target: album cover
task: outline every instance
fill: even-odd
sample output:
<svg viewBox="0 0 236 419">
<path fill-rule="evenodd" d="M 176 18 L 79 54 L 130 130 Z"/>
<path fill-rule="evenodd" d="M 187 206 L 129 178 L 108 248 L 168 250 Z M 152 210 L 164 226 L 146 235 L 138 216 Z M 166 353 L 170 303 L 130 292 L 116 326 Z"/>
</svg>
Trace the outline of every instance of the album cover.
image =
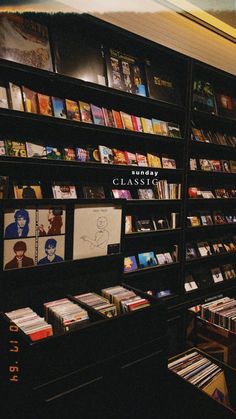
<svg viewBox="0 0 236 419">
<path fill-rule="evenodd" d="M 4 217 L 4 239 L 17 239 L 35 236 L 36 218 L 36 213 L 35 209 L 25 208 L 17 209 L 5 210 Z"/>
<path fill-rule="evenodd" d="M 200 218 L 197 216 L 188 216 L 187 218 L 187 222 L 189 226 L 194 227 L 199 227 L 201 225 Z"/>
<path fill-rule="evenodd" d="M 0 15 L 0 57 L 7 60 L 39 68 L 46 70 L 53 71 L 49 40 L 48 31 L 47 27 L 35 21 L 27 19 L 18 14 L 5 14 Z"/>
<path fill-rule="evenodd" d="M 210 160 L 204 159 L 199 159 L 199 162 L 201 170 L 206 171 L 210 171 L 214 170 Z"/>
<path fill-rule="evenodd" d="M 228 192 L 223 188 L 219 189 L 215 189 L 215 194 L 217 199 L 220 199 L 225 198 L 223 199 L 227 198 L 225 199 L 229 198 L 229 196 Z"/>
<path fill-rule="evenodd" d="M 105 124 L 108 127 L 115 128 L 116 126 L 113 115 L 113 111 L 109 109 L 103 108 L 102 108 Z"/>
<path fill-rule="evenodd" d="M 221 371 L 217 374 L 209 381 L 206 383 L 208 384 L 203 387 L 202 386 L 202 391 L 208 395 L 213 399 L 225 405 L 226 406 L 230 407 L 228 390 L 224 372 L 222 371 Z"/>
<path fill-rule="evenodd" d="M 143 132 L 141 120 L 141 118 L 133 115 L 131 117 L 134 131 L 139 132 Z"/>
<path fill-rule="evenodd" d="M 154 217 L 154 219 L 155 225 L 157 230 L 162 229 L 169 229 L 170 227 L 167 217 L 163 216 L 165 217 Z"/>
<path fill-rule="evenodd" d="M 185 291 L 188 292 L 192 291 L 196 289 L 198 289 L 197 283 L 195 281 L 191 273 L 186 273 L 185 282 Z"/>
<path fill-rule="evenodd" d="M 85 186 L 81 189 L 83 190 L 83 194 L 84 198 L 89 199 L 104 199 L 106 198 L 103 186 Z"/>
<path fill-rule="evenodd" d="M 139 199 L 144 200 L 150 200 L 155 199 L 154 191 L 151 189 L 139 189 L 137 190 Z"/>
<path fill-rule="evenodd" d="M 6 156 L 7 152 L 6 154 L 6 147 L 5 142 L 4 140 L 0 140 L 0 156 Z"/>
<path fill-rule="evenodd" d="M 39 237 L 38 240 L 38 246 L 37 265 L 41 266 L 44 265 L 48 265 L 54 263 L 62 262 L 64 260 L 65 256 L 65 236 L 63 235 L 51 236 L 52 235 L 45 237 Z"/>
<path fill-rule="evenodd" d="M 174 262 L 170 253 L 168 252 L 167 252 L 163 254 L 165 259 L 165 263 L 168 264 L 173 263 Z"/>
<path fill-rule="evenodd" d="M 216 267 L 217 268 L 212 268 L 211 271 L 212 276 L 214 283 L 216 283 L 224 281 L 223 275 L 222 274 L 220 268 Z"/>
<path fill-rule="evenodd" d="M 152 122 L 152 120 L 147 118 L 141 117 L 141 121 L 142 127 L 143 132 L 149 134 L 154 134 Z"/>
<path fill-rule="evenodd" d="M 94 124 L 100 125 L 104 126 L 105 124 L 104 115 L 102 110 L 103 109 L 99 107 L 92 104 L 90 105 Z"/>
<path fill-rule="evenodd" d="M 137 153 L 136 154 L 137 165 L 141 167 L 148 167 L 147 157 L 144 155 Z"/>
<path fill-rule="evenodd" d="M 159 253 L 161 254 L 156 254 L 157 263 L 160 265 L 168 264 L 167 263 L 167 261 L 163 253 Z"/>
<path fill-rule="evenodd" d="M 125 218 L 125 234 L 129 234 L 133 232 L 132 221 L 132 217 L 133 219 L 132 215 L 126 215 Z"/>
<path fill-rule="evenodd" d="M 208 242 L 198 242 L 197 245 L 199 253 L 201 257 L 211 256 L 212 254 L 210 246 Z"/>
<path fill-rule="evenodd" d="M 186 261 L 189 260 L 193 259 L 198 258 L 198 254 L 194 246 L 195 245 L 190 244 L 186 244 Z"/>
<path fill-rule="evenodd" d="M 52 185 L 52 190 L 54 199 L 77 199 L 76 187 L 74 185 L 62 184 L 56 184 Z"/>
<path fill-rule="evenodd" d="M 137 264 L 136 257 L 134 256 L 128 256 L 130 257 L 125 257 L 124 260 L 124 273 L 130 272 L 134 271 L 138 269 Z"/>
<path fill-rule="evenodd" d="M 124 129 L 132 131 L 134 131 L 134 129 L 131 115 L 130 115 L 126 113 L 121 111 L 120 114 L 122 121 Z"/>
<path fill-rule="evenodd" d="M 206 142 L 206 139 L 202 130 L 194 127 L 192 127 L 193 139 L 194 140 L 202 142 Z"/>
<path fill-rule="evenodd" d="M 122 190 L 116 189 L 112 189 L 112 193 L 115 199 L 132 199 L 132 196 L 130 191 L 128 190 Z"/>
<path fill-rule="evenodd" d="M 4 86 L 0 86 L 0 108 L 4 108 L 7 109 L 9 108 L 9 104 L 7 92 L 7 88 Z"/>
<path fill-rule="evenodd" d="M 52 109 L 52 105 L 50 96 L 48 96 L 44 94 L 37 93 L 38 103 L 39 112 L 41 115 L 48 116 L 52 116 L 53 114 Z"/>
<path fill-rule="evenodd" d="M 191 168 L 189 169 L 194 171 L 198 170 L 197 164 L 197 160 L 194 158 L 190 158 L 189 165 L 190 167 Z"/>
<path fill-rule="evenodd" d="M 61 119 L 66 119 L 67 117 L 65 102 L 65 100 L 57 97 L 52 96 L 51 98 L 53 111 L 54 117 L 63 118 Z"/>
<path fill-rule="evenodd" d="M 72 148 L 63 148 L 63 159 L 67 161 L 75 161 L 76 159 L 76 154 L 74 149 Z"/>
<path fill-rule="evenodd" d="M 200 218 L 201 216 L 201 221 L 203 226 L 212 225 L 213 225 L 213 221 L 211 215 L 209 214 L 205 214 L 207 215 L 201 215 Z"/>
<path fill-rule="evenodd" d="M 173 61 L 167 65 L 160 58 L 158 59 L 153 58 L 146 60 L 146 68 L 147 78 L 148 84 L 149 96 L 154 99 L 170 103 L 181 105 L 182 101 L 180 93 L 181 89 L 181 84 L 177 74 L 181 74 L 180 69 Z"/>
<path fill-rule="evenodd" d="M 47 157 L 46 147 L 45 147 L 41 145 L 29 142 L 26 142 L 26 146 L 27 154 L 28 158 L 35 158 L 46 159 Z"/>
<path fill-rule="evenodd" d="M 52 160 L 62 160 L 62 156 L 61 152 L 58 148 L 54 147 L 46 146 L 46 149 L 47 159 Z"/>
<path fill-rule="evenodd" d="M 76 160 L 82 162 L 86 162 L 88 159 L 88 153 L 86 148 L 77 147 L 76 150 Z"/>
<path fill-rule="evenodd" d="M 203 199 L 214 199 L 215 197 L 212 191 L 201 191 L 201 196 L 202 194 Z"/>
<path fill-rule="evenodd" d="M 125 165 L 127 164 L 125 151 L 120 150 L 116 149 L 112 149 L 114 160 L 114 164 L 121 165 Z"/>
<path fill-rule="evenodd" d="M 65 234 L 66 212 L 64 207 L 54 206 L 44 208 L 43 206 L 38 209 L 36 214 L 37 224 L 37 236 L 53 236 L 58 235 Z"/>
<path fill-rule="evenodd" d="M 75 101 L 70 99 L 65 99 L 65 103 L 67 114 L 68 119 L 70 120 L 77 121 L 81 121 L 80 113 L 79 109 L 78 102 Z"/>
<path fill-rule="evenodd" d="M 22 183 L 22 184 L 14 182 L 14 195 L 16 199 L 41 199 L 43 198 L 42 191 L 41 187 L 40 182 L 28 183 Z"/>
<path fill-rule="evenodd" d="M 223 214 L 219 213 L 215 213 L 214 211 L 213 216 L 214 223 L 220 225 L 225 224 L 227 223 L 225 218 Z"/>
<path fill-rule="evenodd" d="M 97 146 L 88 145 L 87 148 L 87 161 L 90 162 L 100 163 L 101 161 L 99 149 Z M 104 148 L 106 147 L 104 146 L 100 146 Z"/>
<path fill-rule="evenodd" d="M 168 123 L 164 121 L 155 119 L 152 119 L 153 130 L 154 134 L 164 136 L 168 136 L 169 134 L 168 127 Z"/>
<path fill-rule="evenodd" d="M 160 157 L 157 155 L 152 154 L 148 153 L 147 154 L 147 159 L 148 165 L 149 167 L 162 168 L 161 161 Z"/>
<path fill-rule="evenodd" d="M 8 193 L 9 181 L 9 177 L 7 176 L 0 176 L 0 199 L 4 199 L 8 198 Z"/>
<path fill-rule="evenodd" d="M 11 105 L 13 110 L 22 111 L 24 111 L 24 108 L 23 99 L 21 87 L 17 85 L 10 82 L 9 85 L 11 101 Z"/>
<path fill-rule="evenodd" d="M 217 114 L 217 110 L 215 94 L 214 89 L 211 83 L 210 82 L 197 79 L 198 80 L 194 80 L 193 91 L 193 109 L 195 110 L 207 112 L 214 114 Z"/>
<path fill-rule="evenodd" d="M 119 129 L 124 129 L 124 128 L 121 116 L 119 111 L 112 110 L 112 112 L 115 124 L 115 127 Z"/>
<path fill-rule="evenodd" d="M 126 165 L 137 166 L 137 163 L 136 154 L 131 152 L 125 151 L 126 162 L 128 164 Z"/>
<path fill-rule="evenodd" d="M 170 122 L 167 123 L 168 127 L 168 134 L 170 137 L 177 138 L 182 138 L 180 126 L 178 124 Z"/>
<path fill-rule="evenodd" d="M 104 146 L 100 145 L 98 146 L 100 155 L 101 163 L 106 164 L 114 164 L 114 158 L 112 149 L 109 149 L 111 148 Z"/>
<path fill-rule="evenodd" d="M 82 101 L 79 101 L 79 105 L 81 117 L 81 121 L 85 123 L 93 123 L 92 115 L 91 111 L 91 107 L 90 104 Z"/>
<path fill-rule="evenodd" d="M 107 50 L 105 55 L 107 72 L 108 82 L 108 86 L 117 89 L 136 94 L 143 96 L 146 96 L 146 87 L 144 81 L 143 67 L 137 58 L 127 54 L 127 53 L 110 48 Z"/>
<path fill-rule="evenodd" d="M 210 160 L 210 161 L 213 171 L 221 172 L 221 161 L 217 160 Z"/>
<path fill-rule="evenodd" d="M 135 226 L 137 231 L 140 232 L 155 231 L 155 229 L 156 229 L 153 221 L 150 217 L 149 219 L 135 219 Z"/>
<path fill-rule="evenodd" d="M 165 169 L 176 169 L 176 163 L 175 159 L 171 159 L 166 157 L 162 157 L 162 168 Z"/>
<path fill-rule="evenodd" d="M 4 270 L 16 269 L 20 269 L 22 268 L 35 266 L 35 238 L 25 238 L 23 239 L 16 239 L 4 240 L 4 251 L 3 262 Z"/>
<path fill-rule="evenodd" d="M 236 273 L 234 268 L 232 264 L 224 264 L 226 265 L 222 265 L 222 271 L 226 280 L 228 280 L 235 279 L 236 277 Z"/>
<path fill-rule="evenodd" d="M 151 252 L 142 253 L 138 254 L 139 267 L 142 269 L 142 268 L 146 268 L 158 265 L 155 257 L 154 252 L 151 251 Z"/>
<path fill-rule="evenodd" d="M 229 117 L 233 117 L 234 115 L 234 102 L 233 98 L 228 95 L 219 93 L 216 96 L 219 115 L 227 116 Z"/>
<path fill-rule="evenodd" d="M 119 206 L 113 206 L 108 204 L 104 205 L 79 205 L 75 207 L 74 214 L 74 234 L 73 255 L 73 259 L 81 259 L 107 255 L 120 252 L 121 232 L 122 208 Z"/>
<path fill-rule="evenodd" d="M 221 163 L 222 171 L 228 173 L 232 172 L 231 171 L 230 169 L 230 165 L 229 161 L 225 160 L 222 160 Z"/>
<path fill-rule="evenodd" d="M 37 93 L 34 91 L 24 86 L 22 86 L 22 91 L 24 103 L 24 107 L 26 112 L 38 114 L 38 106 Z"/>
<path fill-rule="evenodd" d="M 13 157 L 27 157 L 27 155 L 25 143 L 20 142 L 13 140 L 6 139 L 5 142 L 7 153 L 8 156 Z"/>
<path fill-rule="evenodd" d="M 225 249 L 223 245 L 219 239 L 215 239 L 210 241 L 212 249 L 215 254 L 220 254 L 225 253 Z"/>
<path fill-rule="evenodd" d="M 167 289 L 165 290 L 161 290 L 157 292 L 156 293 L 156 297 L 158 298 L 162 298 L 168 296 L 170 296 L 172 294 L 171 290 Z"/>
</svg>

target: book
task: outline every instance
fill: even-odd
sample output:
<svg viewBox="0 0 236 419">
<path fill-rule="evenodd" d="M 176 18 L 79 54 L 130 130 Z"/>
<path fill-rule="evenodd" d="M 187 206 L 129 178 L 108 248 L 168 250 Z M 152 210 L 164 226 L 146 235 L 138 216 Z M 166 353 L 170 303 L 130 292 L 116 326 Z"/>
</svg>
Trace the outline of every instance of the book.
<svg viewBox="0 0 236 419">
<path fill-rule="evenodd" d="M 131 115 L 130 115 L 126 113 L 121 111 L 120 114 L 122 121 L 124 129 L 132 131 L 134 130 L 132 119 Z"/>
<path fill-rule="evenodd" d="M 137 165 L 141 167 L 148 167 L 147 157 L 144 155 L 137 153 L 136 154 Z"/>
<path fill-rule="evenodd" d="M 94 124 L 100 125 L 104 126 L 105 124 L 104 115 L 102 110 L 103 109 L 99 107 L 92 104 L 90 105 Z"/>
<path fill-rule="evenodd" d="M 99 150 L 101 163 L 106 164 L 114 164 L 114 157 L 112 149 L 109 149 L 111 148 L 104 146 L 100 145 L 98 146 Z"/>
<path fill-rule="evenodd" d="M 65 104 L 66 108 L 67 116 L 69 120 L 77 121 L 81 121 L 80 113 L 79 109 L 78 102 L 70 99 L 65 99 Z"/>
<path fill-rule="evenodd" d="M 38 114 L 38 106 L 37 93 L 34 91 L 24 86 L 22 86 L 22 92 L 23 96 L 24 106 L 26 112 Z"/>
<path fill-rule="evenodd" d="M 75 161 L 76 159 L 76 153 L 74 149 L 72 148 L 63 148 L 63 159 L 67 161 Z"/>
<path fill-rule="evenodd" d="M 112 189 L 112 193 L 114 198 L 117 199 L 132 199 L 132 196 L 130 191 L 128 190 L 122 190 L 116 189 Z"/>
<path fill-rule="evenodd" d="M 155 195 L 153 190 L 151 189 L 138 189 L 138 195 L 139 199 L 144 200 L 150 200 L 155 199 Z"/>
<path fill-rule="evenodd" d="M 9 181 L 9 177 L 7 176 L 0 176 L 0 199 L 4 199 L 8 198 L 8 193 Z"/>
<path fill-rule="evenodd" d="M 148 153 L 147 154 L 147 158 L 148 166 L 151 167 L 160 168 L 162 167 L 161 162 L 161 160 L 159 156 L 157 155 L 152 154 Z"/>
<path fill-rule="evenodd" d="M 162 168 L 165 169 L 176 169 L 176 163 L 175 159 L 171 159 L 166 157 L 163 157 L 161 158 L 162 162 Z"/>
<path fill-rule="evenodd" d="M 141 121 L 142 127 L 143 132 L 149 134 L 154 134 L 152 122 L 152 120 L 147 118 L 141 117 Z"/>
<path fill-rule="evenodd" d="M 102 108 L 105 124 L 108 127 L 116 128 L 114 127 L 116 127 L 114 119 L 112 110 L 104 108 Z"/>
<path fill-rule="evenodd" d="M 135 256 L 128 256 L 124 258 L 124 273 L 136 271 L 138 268 L 136 258 Z"/>
<path fill-rule="evenodd" d="M 167 123 L 168 127 L 168 134 L 170 137 L 177 138 L 182 138 L 180 126 L 178 124 L 170 122 Z"/>
<path fill-rule="evenodd" d="M 61 119 L 66 119 L 67 117 L 65 102 L 65 100 L 54 96 L 51 97 L 53 111 L 54 117 L 63 118 Z"/>
<path fill-rule="evenodd" d="M 11 157 L 22 157 L 26 158 L 27 156 L 26 147 L 25 143 L 19 142 L 20 141 L 11 140 L 7 139 L 5 142 L 6 145 L 7 155 Z"/>
<path fill-rule="evenodd" d="M 127 165 L 136 166 L 137 166 L 136 154 L 131 152 L 125 151 L 125 156 Z"/>
<path fill-rule="evenodd" d="M 41 145 L 29 142 L 26 142 L 26 146 L 27 154 L 28 158 L 34 158 L 45 159 L 47 158 L 46 147 L 45 147 Z"/>
<path fill-rule="evenodd" d="M 138 257 L 139 265 L 140 269 L 155 266 L 157 265 L 157 262 L 153 251 L 149 252 L 143 253 L 139 253 L 138 255 Z"/>
<path fill-rule="evenodd" d="M 81 121 L 85 123 L 93 123 L 93 121 L 92 117 L 90 104 L 82 101 L 79 101 L 79 105 L 81 117 Z"/>
<path fill-rule="evenodd" d="M 120 150 L 116 149 L 112 149 L 113 153 L 114 160 L 114 164 L 121 165 L 126 165 L 127 163 L 125 152 L 125 151 Z"/>
<path fill-rule="evenodd" d="M 40 182 L 20 183 L 18 183 L 14 182 L 14 195 L 15 199 L 42 199 L 43 197 L 41 186 Z"/>
<path fill-rule="evenodd" d="M 47 159 L 52 160 L 62 160 L 62 155 L 60 150 L 56 147 L 46 146 L 46 149 Z"/>
<path fill-rule="evenodd" d="M 77 199 L 76 187 L 74 185 L 64 184 L 60 183 L 62 184 L 53 184 L 52 186 L 53 198 L 56 199 Z"/>
<path fill-rule="evenodd" d="M 103 186 L 83 186 L 82 191 L 83 189 L 83 194 L 84 198 L 89 199 L 106 199 L 105 194 Z"/>
<path fill-rule="evenodd" d="M 134 131 L 139 132 L 143 132 L 141 121 L 141 118 L 136 116 L 134 116 L 132 115 L 131 117 Z"/>
<path fill-rule="evenodd" d="M 112 112 L 115 124 L 115 127 L 119 129 L 124 129 L 124 128 L 121 116 L 119 111 L 112 110 Z"/>
<path fill-rule="evenodd" d="M 5 142 L 4 140 L 0 140 L 0 156 L 6 156 L 6 147 Z"/>
<path fill-rule="evenodd" d="M 88 159 L 88 153 L 86 149 L 87 148 L 77 147 L 76 150 L 76 160 L 82 162 L 86 162 Z"/>
<path fill-rule="evenodd" d="M 125 218 L 125 234 L 129 234 L 133 232 L 133 226 L 132 219 L 133 219 L 132 215 L 126 215 Z"/>
<path fill-rule="evenodd" d="M 9 104 L 7 92 L 7 88 L 4 86 L 0 86 L 0 108 L 8 109 L 9 108 Z"/>
<path fill-rule="evenodd" d="M 168 136 L 169 133 L 168 128 L 168 124 L 167 122 L 155 119 L 152 119 L 152 123 L 153 129 L 154 134 L 164 136 Z"/>
<path fill-rule="evenodd" d="M 52 116 L 53 114 L 52 109 L 52 105 L 50 96 L 48 96 L 44 94 L 37 93 L 38 103 L 39 112 L 41 115 L 48 116 Z"/>
<path fill-rule="evenodd" d="M 10 94 L 11 100 L 11 105 L 13 110 L 22 111 L 24 111 L 24 108 L 23 99 L 21 87 L 15 84 L 10 82 L 9 85 Z"/>
</svg>

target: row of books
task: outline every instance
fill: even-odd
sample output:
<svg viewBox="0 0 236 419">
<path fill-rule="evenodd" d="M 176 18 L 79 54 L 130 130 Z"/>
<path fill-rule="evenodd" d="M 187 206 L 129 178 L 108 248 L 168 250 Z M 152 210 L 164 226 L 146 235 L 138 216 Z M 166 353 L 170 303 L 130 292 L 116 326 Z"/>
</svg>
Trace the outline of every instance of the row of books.
<svg viewBox="0 0 236 419">
<path fill-rule="evenodd" d="M 156 153 L 152 153 L 142 154 L 134 152 L 126 151 L 101 145 L 96 146 L 88 145 L 79 147 L 61 148 L 49 146 L 45 146 L 30 142 L 22 142 L 8 139 L 10 140 L 0 140 L 0 156 L 37 158 L 51 160 L 59 160 L 79 162 L 90 162 L 115 165 L 124 165 L 146 167 L 150 167 L 170 169 L 176 169 L 176 160 L 166 155 L 161 156 Z"/>
<path fill-rule="evenodd" d="M 192 350 L 186 354 L 182 354 L 177 357 L 174 361 L 169 362 L 168 367 L 171 371 L 201 390 L 205 393 L 212 397 L 212 398 L 229 407 L 230 406 L 229 401 L 228 390 L 225 375 L 223 369 L 206 357 L 201 353 L 195 350 Z"/>
<path fill-rule="evenodd" d="M 194 244 L 192 243 L 187 243 L 186 248 L 186 260 L 190 260 L 195 259 L 201 257 L 208 257 L 214 255 L 236 252 L 236 235 L 231 237 L 224 237 L 207 240 L 198 242 Z"/>
<path fill-rule="evenodd" d="M 179 227 L 179 213 L 173 213 L 173 212 L 168 215 L 164 215 L 160 216 L 156 215 L 144 219 L 137 216 L 127 215 L 125 221 L 125 234 L 131 234 L 135 232 L 145 232 L 156 231 L 166 229 L 175 229 Z"/>
<path fill-rule="evenodd" d="M 219 172 L 232 173 L 236 173 L 236 161 L 232 160 L 214 160 L 202 159 L 190 158 L 189 164 L 190 170 L 194 171 L 199 170 L 210 172 Z"/>
<path fill-rule="evenodd" d="M 217 225 L 232 224 L 236 223 L 236 209 L 232 210 L 230 210 L 227 214 L 220 211 L 213 211 L 213 213 L 212 214 L 208 212 L 201 212 L 192 214 L 187 216 L 187 226 L 192 227 L 196 227 L 213 225 Z"/>
<path fill-rule="evenodd" d="M 203 319 L 208 321 L 232 332 L 236 334 L 236 300 L 229 297 L 225 297 L 220 299 L 215 300 L 212 302 L 201 305 L 201 309 L 200 316 Z"/>
<path fill-rule="evenodd" d="M 200 142 L 204 142 L 214 144 L 225 146 L 234 147 L 236 147 L 236 136 L 216 131 L 209 130 L 196 128 L 197 127 L 192 127 L 192 137 L 191 135 L 192 140 Z"/>
<path fill-rule="evenodd" d="M 0 91 L 1 99 L 0 104 L 2 108 L 10 108 L 14 110 L 26 112 L 65 119 L 73 120 L 73 121 L 93 124 L 127 130 L 177 138 L 181 138 L 180 126 L 178 124 L 164 121 L 155 118 L 149 119 L 142 116 L 134 116 L 122 111 L 119 111 L 97 106 L 80 100 L 65 99 L 36 92 L 24 86 L 20 86 L 10 82 L 8 87 L 1 86 Z"/>
<path fill-rule="evenodd" d="M 162 253 L 155 251 L 151 251 L 143 253 L 139 253 L 138 255 L 129 256 L 125 257 L 124 262 L 124 273 L 128 273 L 146 268 L 149 268 L 162 265 L 170 264 L 178 261 L 178 245 L 174 245 L 170 251 Z"/>
<path fill-rule="evenodd" d="M 228 188 L 229 189 L 222 188 L 218 188 L 214 190 L 208 190 L 198 187 L 189 187 L 188 190 L 188 197 L 191 199 L 223 199 L 236 198 L 236 189 L 232 189 Z"/>
<path fill-rule="evenodd" d="M 15 310 L 5 313 L 8 318 L 19 327 L 19 329 L 33 341 L 41 340 L 49 336 L 61 334 L 71 331 L 76 330 L 90 322 L 90 312 L 89 308 L 93 308 L 107 317 L 111 318 L 121 314 L 138 310 L 150 306 L 150 304 L 148 300 L 139 296 L 133 291 L 119 285 L 102 289 L 100 295 L 92 292 L 76 295 L 70 299 L 66 298 L 44 303 L 44 312 L 45 318 L 41 317 L 30 308 L 28 307 Z"/>
<path fill-rule="evenodd" d="M 209 268 L 210 267 L 202 268 L 198 268 L 192 269 L 186 273 L 185 282 L 185 292 L 189 292 L 193 291 L 197 289 L 203 289 L 212 287 L 215 284 L 222 283 L 220 282 L 236 279 L 236 273 L 234 268 L 232 264 L 225 264 L 220 266 Z"/>
</svg>

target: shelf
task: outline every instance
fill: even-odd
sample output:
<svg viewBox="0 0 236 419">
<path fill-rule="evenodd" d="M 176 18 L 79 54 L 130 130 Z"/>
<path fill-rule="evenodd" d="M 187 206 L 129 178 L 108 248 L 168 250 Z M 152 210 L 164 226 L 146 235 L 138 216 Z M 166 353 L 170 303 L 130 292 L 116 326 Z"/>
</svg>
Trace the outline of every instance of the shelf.
<svg viewBox="0 0 236 419">
<path fill-rule="evenodd" d="M 21 73 L 28 78 L 34 78 L 32 77 L 40 78 L 48 83 L 49 82 L 53 85 L 63 85 L 63 87 L 67 86 L 69 88 L 75 88 L 81 91 L 82 94 L 84 94 L 84 90 L 88 92 L 90 91 L 94 92 L 98 95 L 104 95 L 107 97 L 111 96 L 112 97 L 119 98 L 125 101 L 129 101 L 142 104 L 152 106 L 158 108 L 162 108 L 171 111 L 171 110 L 176 111 L 180 113 L 184 113 L 185 107 L 183 106 L 156 100 L 148 97 L 133 94 L 118 90 L 107 86 L 101 85 L 86 81 L 81 80 L 54 72 L 44 70 L 9 61 L 0 58 L 0 67 L 4 68 L 10 75 L 7 77 L 10 77 L 11 73 L 16 71 L 19 73 Z M 77 98 L 79 101 L 80 97 Z"/>
<path fill-rule="evenodd" d="M 236 153 L 236 147 L 234 147 L 226 145 L 222 145 L 213 143 L 191 140 L 190 143 L 190 147 L 194 149 L 194 148 L 198 149 L 202 149 L 204 151 L 216 151 L 220 152 L 220 153 L 225 151 L 231 153 Z"/>
<path fill-rule="evenodd" d="M 30 206 L 34 205 L 41 206 L 46 205 L 54 206 L 62 205 L 60 206 L 67 205 L 84 205 L 105 204 L 109 204 L 118 205 L 124 202 L 126 200 L 120 199 L 107 198 L 103 199 L 87 199 L 83 198 L 73 199 L 62 199 L 46 198 L 41 199 L 5 199 L 1 200 L 2 208 L 18 208 L 19 205 L 24 206 Z"/>
<path fill-rule="evenodd" d="M 187 260 L 185 261 L 185 265 L 197 264 L 203 262 L 220 261 L 220 259 L 229 258 L 235 258 L 235 263 L 236 261 L 236 252 L 232 252 L 230 253 L 223 253 L 215 255 L 207 256 L 203 257 L 199 257 L 189 260 Z"/>
<path fill-rule="evenodd" d="M 196 116 L 197 119 L 200 119 L 209 123 L 213 122 L 222 123 L 220 124 L 235 125 L 236 127 L 236 118 L 232 118 L 224 116 L 217 115 L 209 113 L 202 111 L 193 110 L 192 113 L 193 118 L 194 120 Z"/>
<path fill-rule="evenodd" d="M 217 224 L 202 226 L 198 226 L 194 227 L 190 226 L 186 227 L 186 231 L 191 233 L 194 231 L 198 232 L 199 231 L 205 231 L 214 230 L 218 230 L 218 228 L 223 229 L 232 229 L 234 226 L 236 229 L 236 223 L 227 223 L 225 224 Z"/>
<path fill-rule="evenodd" d="M 155 272 L 168 270 L 172 268 L 176 268 L 180 266 L 180 262 L 174 262 L 172 263 L 171 263 L 163 265 L 159 265 L 147 268 L 138 269 L 138 270 L 131 272 L 123 273 L 123 278 L 129 277 L 129 278 L 133 277 L 132 278 L 137 276 L 137 277 L 141 276 L 145 274 L 155 273 Z"/>
<path fill-rule="evenodd" d="M 206 292 L 220 292 L 226 289 L 228 290 L 229 288 L 229 282 L 231 283 L 232 287 L 236 287 L 236 278 L 231 280 L 225 280 L 219 283 L 215 283 L 215 284 L 209 287 L 205 288 L 200 288 L 193 290 L 189 292 L 185 292 L 185 296 L 188 296 L 188 298 L 194 297 L 195 299 L 197 296 L 204 295 L 205 297 Z M 234 283 L 235 281 L 235 284 L 232 283 Z"/>
<path fill-rule="evenodd" d="M 160 200 L 162 199 L 144 200 L 137 199 L 133 199 L 131 200 L 127 200 L 126 203 L 128 206 L 145 205 L 149 205 L 154 206 L 158 205 L 162 206 L 173 205 L 179 205 L 183 203 L 181 199 L 177 199 L 173 200 L 166 199 Z"/>
<path fill-rule="evenodd" d="M 189 170 L 188 173 L 189 176 L 205 176 L 206 178 L 209 177 L 223 177 L 225 180 L 231 178 L 236 178 L 236 173 L 229 172 L 231 173 L 220 171 L 213 171 L 195 170 Z"/>
<path fill-rule="evenodd" d="M 146 238 L 156 236 L 167 236 L 179 233 L 183 230 L 180 228 L 176 228 L 174 229 L 164 229 L 152 231 L 142 232 L 133 232 L 125 235 L 125 238 L 129 240 L 141 238 L 145 237 Z"/>
</svg>

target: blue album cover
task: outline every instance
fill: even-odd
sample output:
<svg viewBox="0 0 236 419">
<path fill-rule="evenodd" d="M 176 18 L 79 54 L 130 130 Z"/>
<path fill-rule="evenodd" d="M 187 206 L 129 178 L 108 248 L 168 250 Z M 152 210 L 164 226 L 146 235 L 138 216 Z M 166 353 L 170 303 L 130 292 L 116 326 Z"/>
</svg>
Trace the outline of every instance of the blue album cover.
<svg viewBox="0 0 236 419">
<path fill-rule="evenodd" d="M 153 266 L 156 266 L 157 264 L 154 254 L 154 252 L 146 252 L 148 253 L 144 253 L 138 254 L 138 256 L 140 268 L 145 268 Z"/>
</svg>

